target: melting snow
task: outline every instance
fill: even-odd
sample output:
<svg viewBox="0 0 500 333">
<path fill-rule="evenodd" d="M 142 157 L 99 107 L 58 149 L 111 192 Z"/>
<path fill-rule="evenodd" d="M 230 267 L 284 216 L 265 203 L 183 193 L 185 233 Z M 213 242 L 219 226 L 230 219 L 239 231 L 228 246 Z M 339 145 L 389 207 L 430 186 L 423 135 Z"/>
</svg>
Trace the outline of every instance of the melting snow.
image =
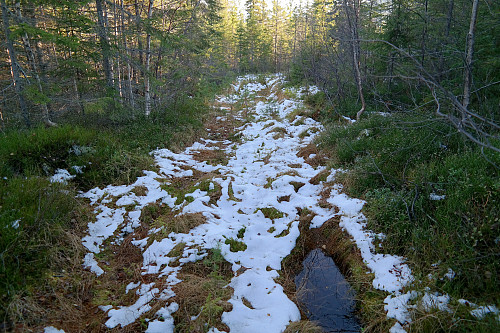
<svg viewBox="0 0 500 333">
<path fill-rule="evenodd" d="M 449 296 L 445 294 L 440 294 L 436 292 L 434 293 L 430 293 L 426 292 L 422 298 L 421 302 L 423 307 L 426 311 L 429 311 L 433 309 L 437 309 L 441 311 L 451 311 L 447 306 L 450 300 Z"/>
<path fill-rule="evenodd" d="M 446 195 L 439 195 L 435 193 L 430 193 L 429 195 L 429 199 L 432 200 L 437 201 L 444 200 L 446 197 Z"/>
<path fill-rule="evenodd" d="M 285 294 L 281 285 L 275 282 L 283 259 L 292 251 L 299 235 L 297 207 L 307 208 L 316 214 L 310 228 L 318 227 L 337 214 L 340 218 L 340 225 L 353 237 L 367 265 L 374 274 L 374 287 L 391 293 L 385 300 L 388 317 L 399 320 L 391 331 L 396 332 L 410 320 L 407 303 L 415 294 L 400 291 L 413 280 L 411 271 L 401 257 L 375 253 L 373 242 L 376 235 L 366 229 L 365 218 L 361 212 L 364 201 L 347 197 L 338 185 L 332 185 L 336 173 L 344 170 L 333 170 L 327 180 L 332 189 L 328 202 L 339 208 L 339 213 L 319 206 L 320 194 L 325 184 L 314 185 L 309 183 L 310 179 L 327 168 L 321 166 L 314 168 L 297 155 L 298 151 L 310 143 L 316 134 L 300 138 L 299 134 L 313 127 L 322 130 L 322 125 L 309 118 L 302 118 L 300 122 L 288 122 L 285 117 L 303 104 L 299 101 L 287 99 L 279 102 L 273 92 L 265 101 L 249 107 L 248 112 L 253 112 L 258 121 L 246 124 L 236 129 L 242 139 L 238 144 L 226 141 L 201 140 L 181 153 L 175 153 L 167 149 L 152 151 L 160 172 L 148 171 L 133 184 L 126 186 L 108 186 L 102 189 L 96 188 L 82 194 L 95 206 L 96 221 L 89 223 L 87 236 L 83 237 L 83 243 L 90 252 L 85 256 L 84 265 L 98 275 L 105 274 L 93 255 L 100 252 L 105 241 L 109 239 L 119 244 L 124 236 L 140 226 L 141 209 L 150 203 L 159 202 L 170 207 L 179 214 L 202 213 L 208 221 L 185 234 L 171 234 L 160 240 L 136 239 L 133 243 L 143 251 L 142 274 L 155 274 L 166 279 L 166 286 L 154 288 L 154 283 L 144 284 L 134 283 L 127 285 L 126 292 L 137 288 L 138 299 L 133 305 L 107 307 L 109 318 L 106 323 L 107 328 L 123 327 L 133 322 L 151 309 L 150 302 L 154 299 L 168 300 L 176 295 L 170 287 L 182 281 L 176 276 L 184 263 L 196 261 L 206 256 L 209 249 L 219 248 L 235 273 L 242 267 L 244 272 L 232 278 L 230 285 L 235 291 L 230 301 L 233 310 L 223 313 L 222 320 L 231 330 L 239 332 L 282 332 L 289 323 L 300 319 L 300 313 L 297 307 Z M 179 204 L 162 186 L 173 178 L 192 176 L 194 172 L 216 172 L 209 187 L 213 190 L 217 184 L 222 190 L 222 195 L 216 204 L 209 204 L 210 198 L 208 193 L 199 189 L 189 194 L 190 198 Z M 267 77 L 266 84 L 254 82 L 255 76 L 240 77 L 234 86 L 235 95 L 218 97 L 218 103 L 233 103 L 247 96 L 283 82 L 281 75 Z M 174 332 L 172 314 L 179 308 L 175 302 L 164 306 L 149 321 L 147 332 Z M 193 155 L 199 151 L 213 149 L 213 143 L 220 143 L 229 157 L 227 165 L 212 165 L 194 160 Z M 238 231 L 244 228 L 242 240 L 248 246 L 244 251 L 232 252 L 224 240 L 237 237 Z M 175 259 L 167 255 L 180 243 L 186 244 L 177 268 L 168 266 Z M 274 219 L 266 218 L 260 208 L 273 207 L 284 214 Z M 292 90 L 298 97 L 318 90 L 311 88 Z M 273 139 L 274 129 L 287 133 L 281 138 Z M 141 196 L 132 192 L 138 186 L 146 187 Z M 305 183 L 297 192 L 291 182 Z M 243 297 L 252 304 L 251 308 L 242 303 Z M 270 108 L 281 118 L 271 117 Z M 288 201 L 277 200 L 285 196 L 291 197 Z M 150 236 L 161 229 L 150 229 Z M 209 332 L 219 332 L 215 327 Z"/>
<path fill-rule="evenodd" d="M 11 223 L 11 227 L 15 229 L 18 229 L 20 225 L 21 219 L 18 219 L 16 220 Z"/>
<path fill-rule="evenodd" d="M 53 182 L 67 183 L 68 180 L 70 180 L 76 176 L 70 174 L 69 171 L 68 171 L 64 169 L 57 169 L 55 174 L 50 178 L 50 181 Z"/>
</svg>

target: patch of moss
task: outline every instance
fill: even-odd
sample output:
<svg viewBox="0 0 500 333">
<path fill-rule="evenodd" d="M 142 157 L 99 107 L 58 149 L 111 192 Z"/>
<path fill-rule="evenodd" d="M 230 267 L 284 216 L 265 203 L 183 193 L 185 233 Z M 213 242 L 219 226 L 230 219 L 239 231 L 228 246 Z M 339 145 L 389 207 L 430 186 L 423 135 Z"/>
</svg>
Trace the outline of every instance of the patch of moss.
<svg viewBox="0 0 500 333">
<path fill-rule="evenodd" d="M 255 213 L 259 211 L 259 210 L 263 213 L 265 217 L 270 219 L 272 220 L 284 217 L 285 214 L 277 209 L 273 207 L 266 207 L 262 208 L 258 208 L 255 212 Z"/>
<path fill-rule="evenodd" d="M 232 238 L 229 238 L 225 240 L 225 244 L 230 245 L 230 251 L 232 252 L 236 252 L 243 251 L 247 249 L 247 245 L 241 241 L 236 240 Z"/>
</svg>

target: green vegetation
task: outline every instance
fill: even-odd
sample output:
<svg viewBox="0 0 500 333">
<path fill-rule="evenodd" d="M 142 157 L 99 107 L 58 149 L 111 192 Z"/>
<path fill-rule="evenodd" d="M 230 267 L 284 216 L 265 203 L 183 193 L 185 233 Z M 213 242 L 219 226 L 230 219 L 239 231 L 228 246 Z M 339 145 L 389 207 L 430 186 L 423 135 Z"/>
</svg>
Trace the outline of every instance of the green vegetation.
<svg viewBox="0 0 500 333">
<path fill-rule="evenodd" d="M 179 305 L 179 311 L 174 312 L 175 326 L 176 332 L 204 332 L 208 330 L 208 325 L 223 329 L 227 327 L 221 321 L 221 316 L 223 312 L 231 309 L 231 305 L 227 301 L 231 296 L 233 288 L 227 287 L 231 279 L 232 275 L 231 265 L 223 258 L 220 248 L 216 248 L 209 251 L 208 255 L 204 260 L 184 265 L 179 275 L 184 282 L 175 286 L 174 290 L 176 294 L 176 301 Z"/>
<path fill-rule="evenodd" d="M 322 118 L 328 129 L 320 140 L 332 166 L 350 170 L 339 177 L 348 193 L 366 199 L 365 211 L 370 229 L 388 235 L 381 240 L 382 250 L 406 256 L 418 280 L 436 290 L 481 304 L 499 304 L 500 182 L 499 131 L 500 33 L 498 1 L 459 0 L 429 1 L 316 1 L 284 9 L 279 1 L 272 1 L 271 11 L 263 0 L 245 0 L 244 15 L 228 0 L 187 1 L 179 7 L 173 2 L 145 1 L 126 2 L 113 0 L 33 1 L 1 0 L 2 20 L 0 57 L 6 60 L 0 68 L 0 282 L 0 316 L 8 329 L 12 300 L 33 297 L 64 264 L 62 259 L 80 255 L 73 239 L 81 239 L 81 223 L 90 221 L 83 199 L 74 199 L 76 192 L 110 184 L 129 184 L 145 170 L 154 168 L 150 150 L 167 147 L 177 151 L 199 134 L 213 96 L 239 73 L 258 73 L 257 82 L 266 84 L 264 72 L 289 72 L 289 83 L 284 91 L 272 91 L 268 85 L 259 92 L 244 91 L 237 104 L 247 122 L 256 119 L 249 107 L 272 92 L 278 102 L 299 96 L 295 84 L 316 84 L 323 91 L 314 95 L 304 90 L 306 108 L 298 107 L 286 117 L 296 125 L 305 124 L 305 117 Z M 218 320 L 228 295 L 221 295 L 218 275 L 202 263 L 189 272 L 185 301 L 179 331 L 204 331 L 206 323 L 227 330 Z M 476 327 L 477 322 L 460 307 L 457 314 L 421 314 L 410 329 L 425 332 L 449 328 L 459 331 L 487 331 L 497 323 L 491 316 Z M 141 218 L 145 225 L 157 225 L 163 229 L 150 239 L 163 237 L 171 231 L 187 232 L 205 221 L 203 217 L 188 214 L 174 218 L 174 212 L 157 204 L 146 207 Z M 222 196 L 220 186 L 197 174 L 162 186 L 181 204 L 195 200 L 190 193 L 198 189 L 208 192 L 212 205 Z M 198 155 L 199 161 L 226 165 L 229 157 L 220 149 Z M 52 184 L 46 179 L 60 168 L 68 170 L 74 177 L 68 184 Z M 380 309 L 380 293 L 370 299 L 368 290 L 362 306 Z M 285 214 L 268 206 L 260 209 L 265 217 L 273 220 Z M 233 252 L 244 250 L 247 245 L 233 238 L 225 240 Z M 379 324 L 381 315 L 369 323 L 368 329 L 386 331 L 387 323 Z M 313 166 L 323 159 L 307 159 L 313 151 L 306 146 L 302 156 Z M 272 130 L 275 140 L 286 136 L 286 131 L 279 127 Z M 309 181 L 315 185 L 326 179 L 326 173 L 316 175 Z M 271 104 L 265 112 L 278 118 L 277 104 Z M 317 330 L 304 322 L 289 330 Z M 450 267 L 457 274 L 453 280 L 441 279 Z M 228 140 L 242 142 L 241 134 L 229 133 Z M 229 200 L 240 201 L 229 184 Z M 225 265 L 213 251 L 212 258 L 220 268 Z M 299 139 L 311 135 L 316 129 L 300 132 Z M 133 190 L 138 196 L 146 194 L 145 187 Z M 289 182 L 297 192 L 304 183 Z M 211 282 L 201 281 L 210 273 L 214 274 Z M 196 325 L 191 325 L 191 316 L 198 316 Z M 233 275 L 228 269 L 224 283 Z M 273 187 L 271 177 L 265 187 Z M 270 154 L 261 158 L 267 164 Z M 242 228 L 237 238 L 245 236 Z M 279 202 L 291 199 L 284 195 Z"/>
<path fill-rule="evenodd" d="M 268 218 L 272 220 L 284 217 L 284 213 L 280 211 L 273 207 L 263 207 L 265 208 L 260 208 L 255 211 L 256 212 L 260 210 L 266 218 Z"/>
<path fill-rule="evenodd" d="M 350 170 L 337 178 L 345 185 L 344 189 L 353 196 L 368 200 L 364 210 L 368 220 L 368 227 L 376 232 L 382 232 L 387 236 L 382 242 L 382 250 L 407 257 L 418 280 L 436 290 L 447 293 L 456 299 L 464 298 L 480 304 L 498 304 L 500 300 L 499 286 L 500 266 L 498 259 L 498 245 L 500 205 L 500 187 L 499 176 L 500 154 L 481 149 L 468 141 L 447 123 L 427 117 L 423 114 L 397 114 L 386 117 L 375 114 L 348 126 L 332 122 L 320 140 L 320 144 L 332 153 L 331 166 Z M 450 267 L 457 274 L 453 280 L 443 278 Z M 426 279 L 429 274 L 435 277 L 431 280 Z"/>
<path fill-rule="evenodd" d="M 97 186 L 127 184 L 132 183 L 146 169 L 154 169 L 153 160 L 149 152 L 156 147 L 178 147 L 190 141 L 197 132 L 207 111 L 203 98 L 195 98 L 178 104 L 179 109 L 155 113 L 149 118 L 139 115 L 129 118 L 125 109 L 111 109 L 112 105 L 105 103 L 87 110 L 86 119 L 69 116 L 56 127 L 39 127 L 22 130 L 13 128 L 0 133 L 0 226 L 2 236 L 0 240 L 0 317 L 14 320 L 7 311 L 18 311 L 9 306 L 13 300 L 25 297 L 35 297 L 36 290 L 42 290 L 50 281 L 47 277 L 68 265 L 69 258 L 77 258 L 81 253 L 74 240 L 81 233 L 85 223 L 92 219 L 82 199 L 75 198 L 77 190 L 84 190 Z M 68 170 L 74 177 L 68 184 L 50 183 L 48 179 L 59 168 Z M 151 223 L 164 211 L 164 207 L 153 205 L 146 207 L 141 219 Z M 169 226 L 173 230 L 195 227 L 199 219 L 193 222 L 189 218 L 176 220 L 180 226 Z M 214 191 L 208 191 L 215 196 L 220 186 L 216 185 Z M 138 188 L 136 193 L 145 194 L 143 188 Z M 208 187 L 207 183 L 201 183 L 198 187 Z"/>
<path fill-rule="evenodd" d="M 233 252 L 245 251 L 247 249 L 247 245 L 243 242 L 235 239 L 233 238 L 228 238 L 225 240 L 225 244 L 230 245 L 230 251 Z"/>
<path fill-rule="evenodd" d="M 77 229 L 91 217 L 84 215 L 84 211 L 74 197 L 76 193 L 71 187 L 55 183 L 51 183 L 44 177 L 32 177 L 26 178 L 16 177 L 0 181 L 0 226 L 1 233 L 0 242 L 0 317 L 5 318 L 11 301 L 15 298 L 29 297 L 42 290 L 41 285 L 45 285 L 50 275 L 67 268 L 72 257 L 78 257 L 80 253 L 80 246 L 76 245 L 72 236 L 67 232 L 73 228 Z M 13 312 L 18 310 L 10 308 Z"/>
<path fill-rule="evenodd" d="M 237 238 L 242 239 L 244 236 L 246 229 L 244 226 L 243 228 L 242 228 L 239 230 L 238 231 Z"/>
</svg>

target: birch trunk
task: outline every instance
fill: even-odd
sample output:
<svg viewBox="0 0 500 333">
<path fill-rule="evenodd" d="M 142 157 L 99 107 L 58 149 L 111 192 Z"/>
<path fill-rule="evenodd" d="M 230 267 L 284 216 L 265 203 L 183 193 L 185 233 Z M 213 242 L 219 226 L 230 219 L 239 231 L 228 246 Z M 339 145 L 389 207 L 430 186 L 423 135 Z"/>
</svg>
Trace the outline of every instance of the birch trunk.
<svg viewBox="0 0 500 333">
<path fill-rule="evenodd" d="M 125 34 L 125 22 L 124 13 L 123 0 L 120 0 L 121 14 L 121 30 L 122 40 L 123 46 L 127 54 L 127 92 L 130 106 L 133 108 L 135 107 L 135 102 L 133 93 L 132 82 L 132 76 L 133 76 L 131 64 L 132 55 L 130 50 L 128 46 L 127 38 Z"/>
<path fill-rule="evenodd" d="M 478 4 L 479 0 L 474 0 L 473 3 L 471 15 L 469 31 L 467 35 L 466 44 L 466 59 L 465 66 L 464 87 L 463 100 L 462 104 L 465 110 L 467 109 L 470 102 L 472 79 L 473 54 L 474 52 L 474 35 L 477 15 L 478 9 Z M 465 117 L 465 114 L 462 116 Z"/>
<path fill-rule="evenodd" d="M 144 77 L 145 81 L 145 116 L 149 116 L 151 109 L 151 105 L 150 82 L 150 77 L 149 73 L 151 58 L 151 35 L 148 29 L 146 40 L 146 58 L 145 73 Z M 153 0 L 149 0 L 147 19 L 150 20 L 152 15 L 152 8 Z"/>
</svg>

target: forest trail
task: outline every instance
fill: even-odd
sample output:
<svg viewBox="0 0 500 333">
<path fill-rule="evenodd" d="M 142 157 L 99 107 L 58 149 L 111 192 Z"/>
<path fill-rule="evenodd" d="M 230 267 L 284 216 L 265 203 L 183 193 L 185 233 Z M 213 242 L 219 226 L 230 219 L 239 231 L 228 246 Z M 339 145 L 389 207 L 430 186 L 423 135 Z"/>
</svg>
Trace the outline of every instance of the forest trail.
<svg viewBox="0 0 500 333">
<path fill-rule="evenodd" d="M 97 219 L 90 223 L 82 244 L 88 249 L 84 266 L 97 274 L 95 297 L 85 325 L 96 331 L 117 330 L 121 331 L 174 332 L 174 324 L 179 331 L 282 332 L 290 322 L 300 321 L 301 317 L 298 307 L 287 296 L 278 281 L 283 258 L 290 254 L 299 235 L 299 220 L 304 211 L 312 217 L 310 228 L 319 227 L 334 217 L 354 239 L 366 264 L 374 274 L 373 287 L 395 294 L 412 279 L 411 272 L 401 258 L 373 253 L 373 234 L 364 229 L 364 217 L 360 212 L 364 202 L 341 193 L 342 186 L 334 183 L 336 170 L 329 170 L 324 166 L 326 159 L 316 149 L 312 142 L 323 126 L 311 118 L 300 97 L 315 92 L 316 87 L 283 89 L 284 79 L 278 75 L 264 77 L 251 76 L 240 77 L 226 96 L 218 97 L 214 106 L 218 115 L 207 126 L 208 136 L 178 154 L 165 148 L 153 151 L 157 166 L 156 171 L 147 171 L 132 184 L 93 189 L 81 195 L 91 201 Z M 53 323 L 59 329 L 75 330 L 62 323 Z"/>
</svg>

